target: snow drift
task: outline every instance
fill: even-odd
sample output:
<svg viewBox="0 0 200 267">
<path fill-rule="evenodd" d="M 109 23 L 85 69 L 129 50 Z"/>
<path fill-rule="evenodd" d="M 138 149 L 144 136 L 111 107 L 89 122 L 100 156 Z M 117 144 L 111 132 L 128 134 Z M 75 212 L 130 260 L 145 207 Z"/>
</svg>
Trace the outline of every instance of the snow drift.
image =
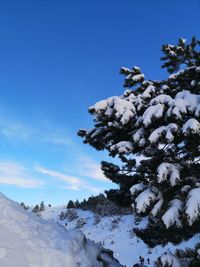
<svg viewBox="0 0 200 267">
<path fill-rule="evenodd" d="M 23 267 L 90 267 L 119 267 L 121 266 L 117 261 L 112 258 L 112 252 L 105 250 L 102 246 L 94 244 L 93 242 L 87 239 L 81 231 L 66 231 L 63 227 L 52 222 L 43 220 L 35 215 L 29 213 L 24 210 L 17 204 L 0 193 L 0 207 L 1 211 L 0 222 L 0 267 L 14 267 L 18 266 Z"/>
</svg>

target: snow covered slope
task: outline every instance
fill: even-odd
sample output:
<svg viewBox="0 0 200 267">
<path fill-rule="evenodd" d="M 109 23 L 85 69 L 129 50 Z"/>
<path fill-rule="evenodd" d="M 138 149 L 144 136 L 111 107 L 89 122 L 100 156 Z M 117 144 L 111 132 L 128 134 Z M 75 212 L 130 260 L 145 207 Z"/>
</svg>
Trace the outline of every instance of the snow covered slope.
<svg viewBox="0 0 200 267">
<path fill-rule="evenodd" d="M 199 238 L 199 235 L 194 236 L 193 238 L 188 241 L 182 243 L 177 246 L 175 246 L 170 243 L 164 247 L 158 246 L 153 249 L 149 249 L 147 245 L 143 241 L 136 237 L 132 231 L 133 227 L 145 227 L 147 223 L 145 219 L 136 225 L 135 222 L 135 217 L 132 215 L 121 215 L 98 217 L 92 212 L 79 209 L 75 209 L 77 216 L 68 216 L 65 220 L 60 220 L 59 217 L 62 211 L 66 212 L 66 207 L 54 207 L 48 208 L 48 206 L 42 214 L 41 214 L 43 218 L 57 222 L 65 227 L 65 228 L 70 230 L 75 229 L 81 229 L 86 236 L 95 242 L 103 244 L 104 247 L 110 249 L 114 252 L 114 256 L 119 260 L 121 264 L 125 265 L 128 267 L 132 267 L 135 263 L 139 263 L 139 256 L 143 257 L 145 261 L 145 266 L 152 267 L 154 266 L 154 261 L 159 257 L 165 252 L 169 253 L 173 253 L 177 248 L 183 249 L 187 247 L 193 248 Z M 149 265 L 147 259 L 149 258 L 150 262 Z"/>
<path fill-rule="evenodd" d="M 118 267 L 122 266 L 113 259 L 107 253 L 100 245 L 96 245 L 91 241 L 87 240 L 81 231 L 66 231 L 66 229 L 60 225 L 56 225 L 55 222 L 46 221 L 33 214 L 27 212 L 16 203 L 10 200 L 0 193 L 0 208 L 1 212 L 0 219 L 0 266 L 3 267 L 102 267 L 106 266 L 111 267 Z"/>
</svg>

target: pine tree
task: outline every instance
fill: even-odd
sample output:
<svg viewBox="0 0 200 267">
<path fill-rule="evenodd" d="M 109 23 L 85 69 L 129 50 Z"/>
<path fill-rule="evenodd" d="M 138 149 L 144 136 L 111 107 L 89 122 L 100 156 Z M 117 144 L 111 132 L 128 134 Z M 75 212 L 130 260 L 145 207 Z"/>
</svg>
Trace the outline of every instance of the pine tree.
<svg viewBox="0 0 200 267">
<path fill-rule="evenodd" d="M 77 199 L 74 204 L 74 208 L 79 208 L 80 204 L 78 199 Z"/>
<path fill-rule="evenodd" d="M 41 212 L 45 210 L 45 206 L 43 200 L 40 204 L 40 209 L 39 207 L 40 211 Z"/>
<path fill-rule="evenodd" d="M 168 78 L 162 81 L 152 80 L 146 80 L 144 75 L 139 68 L 135 66 L 131 69 L 122 67 L 120 73 L 125 76 L 124 86 L 128 88 L 122 96 L 115 96 L 98 102 L 93 106 L 89 108 L 89 112 L 94 116 L 94 128 L 87 130 L 81 130 L 77 133 L 82 137 L 84 142 L 99 150 L 107 150 L 111 157 L 118 157 L 121 161 L 120 167 L 103 161 L 102 168 L 106 177 L 119 185 L 119 192 L 123 191 L 122 196 L 126 199 L 126 192 L 130 190 L 133 197 L 128 196 L 128 203 L 132 197 L 132 206 L 135 212 L 141 216 L 148 215 L 149 221 L 148 227 L 143 230 L 136 229 L 136 234 L 151 246 L 170 241 L 177 243 L 184 239 L 190 238 L 195 233 L 199 231 L 200 215 L 200 156 L 199 152 L 200 144 L 200 47 L 200 42 L 193 37 L 191 42 L 187 44 L 185 39 L 180 39 L 177 45 L 163 45 L 162 50 L 165 55 L 161 58 L 164 62 L 163 66 L 170 74 Z M 116 190 L 113 195 L 117 197 Z"/>
<path fill-rule="evenodd" d="M 61 219 L 59 220 L 64 220 L 66 218 L 66 214 L 62 211 L 59 217 Z"/>
<path fill-rule="evenodd" d="M 24 202 L 21 202 L 20 204 L 22 207 L 23 208 L 26 210 L 30 209 L 29 208 L 29 206 L 26 206 Z"/>
<path fill-rule="evenodd" d="M 32 211 L 35 213 L 39 213 L 40 212 L 40 208 L 38 204 L 36 205 L 35 206 Z"/>
<path fill-rule="evenodd" d="M 75 208 L 74 202 L 71 200 L 70 200 L 67 205 L 67 207 L 68 209 Z"/>
</svg>

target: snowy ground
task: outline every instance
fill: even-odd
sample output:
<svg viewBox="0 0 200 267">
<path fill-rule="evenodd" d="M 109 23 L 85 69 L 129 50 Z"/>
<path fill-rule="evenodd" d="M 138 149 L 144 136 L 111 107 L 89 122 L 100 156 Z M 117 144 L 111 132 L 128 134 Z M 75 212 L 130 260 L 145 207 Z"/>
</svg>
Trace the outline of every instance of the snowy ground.
<svg viewBox="0 0 200 267">
<path fill-rule="evenodd" d="M 87 237 L 96 242 L 101 242 L 105 248 L 108 248 L 114 251 L 114 256 L 119 260 L 121 264 L 125 265 L 128 267 L 132 267 L 135 263 L 139 262 L 139 256 L 144 257 L 146 266 L 153 267 L 156 259 L 165 252 L 174 252 L 177 247 L 174 246 L 170 243 L 164 247 L 158 246 L 151 250 L 139 239 L 132 233 L 132 229 L 135 225 L 135 219 L 133 215 L 114 216 L 108 217 L 102 217 L 99 223 L 95 225 L 95 218 L 94 213 L 89 211 L 77 210 L 78 218 L 72 221 L 64 220 L 63 221 L 59 220 L 59 216 L 62 211 L 66 212 L 66 207 L 54 207 L 52 208 L 48 208 L 42 213 L 42 217 L 48 220 L 52 220 L 61 224 L 67 228 L 71 230 L 76 228 L 77 222 L 81 217 L 87 222 L 81 229 L 86 236 Z M 199 240 L 199 235 L 197 235 L 190 240 L 186 242 L 181 243 L 178 247 L 180 248 L 193 247 L 197 240 Z M 147 221 L 143 220 L 137 227 L 145 227 Z M 112 227 L 114 219 L 115 221 L 119 220 L 118 224 L 115 223 L 115 227 Z M 147 264 L 147 258 L 151 259 L 150 260 L 150 265 Z"/>
<path fill-rule="evenodd" d="M 7 198 L 0 193 L 0 208 L 1 212 L 0 221 L 0 266 L 3 267 L 103 267 L 103 264 L 100 262 L 103 257 L 107 259 L 111 264 L 105 266 L 118 267 L 122 266 L 118 264 L 105 253 L 100 245 L 96 245 L 91 241 L 87 240 L 81 231 L 68 231 L 63 227 L 52 222 L 44 220 L 33 214 L 31 214 L 26 211 L 16 203 Z M 101 259 L 97 262 L 97 257 Z"/>
</svg>

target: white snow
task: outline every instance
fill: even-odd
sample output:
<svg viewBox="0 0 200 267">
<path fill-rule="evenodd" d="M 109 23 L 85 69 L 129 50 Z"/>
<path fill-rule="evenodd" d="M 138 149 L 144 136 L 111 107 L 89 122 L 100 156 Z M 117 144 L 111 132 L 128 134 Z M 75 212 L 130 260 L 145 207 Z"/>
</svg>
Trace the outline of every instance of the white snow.
<svg viewBox="0 0 200 267">
<path fill-rule="evenodd" d="M 157 96 L 150 101 L 150 105 L 154 105 L 159 103 L 162 104 L 171 104 L 173 100 L 172 99 L 169 95 L 163 94 L 161 94 Z"/>
<path fill-rule="evenodd" d="M 135 112 L 135 107 L 131 101 L 128 101 L 128 100 L 121 97 L 115 96 L 114 96 L 104 100 L 102 100 L 98 102 L 93 106 L 88 109 L 92 111 L 94 111 L 96 116 L 103 114 L 108 116 L 108 117 L 114 114 L 116 119 L 123 125 L 129 122 L 132 117 L 134 116 Z"/>
<path fill-rule="evenodd" d="M 135 143 L 139 142 L 143 137 L 145 132 L 144 128 L 141 128 L 135 132 L 132 136 L 133 139 Z"/>
<path fill-rule="evenodd" d="M 144 74 L 136 74 L 138 75 L 134 75 L 132 78 L 133 81 L 135 82 L 139 82 L 144 80 Z"/>
<path fill-rule="evenodd" d="M 182 91 L 176 94 L 175 98 L 170 102 L 169 103 L 169 108 L 167 112 L 167 116 L 170 117 L 172 114 L 176 116 L 178 120 L 179 119 L 182 119 L 182 114 L 187 114 L 187 111 L 191 112 L 195 112 L 198 108 L 198 106 L 200 102 L 200 96 L 195 94 L 191 94 L 189 91 L 185 90 Z"/>
<path fill-rule="evenodd" d="M 199 133 L 200 131 L 200 123 L 195 119 L 189 119 L 183 126 L 183 130 L 182 128 L 183 133 L 185 133 L 186 134 L 191 132 L 192 133 Z"/>
<path fill-rule="evenodd" d="M 180 76 L 179 75 L 184 73 L 184 70 L 180 69 L 182 70 L 179 70 L 175 73 L 171 74 L 169 77 L 169 79 L 174 79 L 178 77 L 176 76 Z M 171 47 L 174 47 L 172 44 Z M 169 46 L 170 46 L 170 45 L 169 44 Z"/>
<path fill-rule="evenodd" d="M 106 110 L 107 109 L 108 101 L 106 100 L 102 100 L 98 102 L 93 106 L 95 107 L 90 107 L 90 109 L 94 108 L 96 113 L 101 113 L 101 112 Z"/>
<path fill-rule="evenodd" d="M 80 231 L 67 231 L 63 226 L 55 224 L 53 221 L 46 221 L 33 214 L 31 214 L 26 211 L 18 204 L 10 200 L 0 193 L 0 207 L 1 211 L 0 222 L 0 266 L 3 267 L 78 267 L 103 267 L 102 263 L 97 260 L 97 257 L 100 256 L 101 246 L 93 244 L 93 242 L 85 238 L 84 234 Z M 111 265 L 116 267 L 122 265 Z M 102 255 L 103 258 L 106 255 Z"/>
<path fill-rule="evenodd" d="M 200 104 L 199 104 L 196 109 L 195 114 L 196 117 L 199 117 L 200 115 Z"/>
<path fill-rule="evenodd" d="M 183 99 L 186 107 L 188 110 L 194 112 L 196 109 L 199 103 L 200 99 L 199 95 L 193 94 L 189 91 L 188 90 L 184 90 L 176 94 L 175 99 L 175 100 L 179 99 Z"/>
<path fill-rule="evenodd" d="M 181 221 L 179 220 L 180 214 L 180 213 L 183 209 L 183 203 L 182 201 L 178 199 L 173 199 L 175 200 L 170 201 L 169 206 L 170 206 L 169 208 L 162 217 L 162 219 L 167 228 L 175 224 L 176 226 L 180 227 L 181 225 Z"/>
<path fill-rule="evenodd" d="M 160 258 L 161 262 L 163 265 L 164 266 L 177 267 L 181 267 L 181 264 L 178 258 L 171 254 L 163 254 Z"/>
<path fill-rule="evenodd" d="M 196 188 L 194 189 L 193 189 L 189 192 L 187 201 L 186 206 L 186 213 L 188 217 L 188 221 L 191 226 L 199 217 L 200 213 L 200 188 Z"/>
<path fill-rule="evenodd" d="M 157 90 L 156 89 L 153 85 L 149 85 L 146 89 L 142 94 L 142 97 L 145 98 L 150 98 L 152 93 L 153 93 Z"/>
<path fill-rule="evenodd" d="M 131 195 L 132 194 L 133 195 L 137 192 L 143 191 L 146 187 L 143 183 L 139 183 L 134 185 L 130 188 Z"/>
<path fill-rule="evenodd" d="M 161 183 L 165 181 L 169 178 L 170 182 L 172 186 L 175 186 L 180 179 L 180 174 L 179 167 L 176 165 L 169 163 L 163 163 L 161 164 L 160 164 L 157 171 L 158 173 L 157 177 L 158 183 Z"/>
<path fill-rule="evenodd" d="M 153 217 L 157 216 L 158 212 L 161 210 L 163 203 L 163 199 L 161 198 L 154 206 L 152 210 L 151 209 L 151 214 Z"/>
<path fill-rule="evenodd" d="M 156 90 L 155 86 L 151 85 L 149 85 L 142 94 L 142 97 L 145 98 L 150 98 L 152 93 L 154 93 Z"/>
<path fill-rule="evenodd" d="M 147 188 L 147 189 L 143 191 L 143 192 L 139 194 L 137 198 L 135 199 L 136 205 L 137 206 L 135 206 L 138 213 L 141 213 L 146 211 L 146 210 L 151 204 L 153 202 L 156 200 L 156 196 L 154 192 L 149 188 Z"/>
<path fill-rule="evenodd" d="M 161 104 L 156 104 L 158 105 L 151 106 L 146 109 L 144 113 L 142 119 L 143 117 L 143 123 L 146 127 L 152 123 L 152 119 L 154 118 L 158 118 L 162 117 L 164 109 L 164 106 Z"/>
<path fill-rule="evenodd" d="M 191 188 L 191 186 L 190 185 L 186 185 L 181 188 L 181 192 L 184 193 L 188 192 Z"/>
<path fill-rule="evenodd" d="M 154 130 L 149 137 L 149 141 L 152 143 L 156 143 L 162 135 L 165 135 L 165 137 L 168 142 L 172 142 L 174 140 L 174 136 L 173 133 L 176 132 L 177 132 L 178 128 L 177 124 L 173 123 L 170 123 L 170 124 L 166 126 L 162 126 Z"/>
<path fill-rule="evenodd" d="M 113 151 L 117 150 L 119 154 L 128 154 L 132 151 L 133 147 L 131 142 L 129 141 L 122 141 L 116 144 L 111 146 L 110 149 L 112 151 Z"/>
<path fill-rule="evenodd" d="M 145 228 L 147 224 L 147 219 L 145 218 L 140 222 L 136 224 L 136 219 L 134 215 L 120 215 L 100 217 L 99 223 L 95 223 L 95 214 L 89 211 L 85 211 L 78 209 L 76 209 L 78 216 L 75 220 L 71 221 L 67 219 L 62 221 L 59 220 L 59 215 L 62 211 L 66 212 L 66 208 L 62 207 L 52 207 L 50 208 L 46 208 L 44 212 L 42 212 L 42 217 L 51 221 L 53 220 L 62 224 L 65 228 L 69 230 L 76 229 L 77 221 L 82 217 L 86 222 L 81 229 L 85 233 L 86 237 L 98 243 L 103 243 L 103 247 L 110 249 L 114 252 L 114 256 L 119 260 L 121 264 L 125 265 L 128 267 L 132 267 L 134 264 L 139 262 L 139 256 L 142 256 L 145 260 L 145 265 L 149 267 L 155 267 L 154 262 L 162 255 L 166 252 L 173 254 L 177 248 L 181 249 L 190 248 L 194 248 L 197 242 L 199 242 L 200 235 L 198 234 L 189 240 L 185 241 L 180 244 L 176 246 L 169 243 L 163 247 L 161 246 L 157 246 L 151 250 L 143 241 L 136 237 L 132 230 L 134 227 Z M 114 220 L 119 221 L 115 228 L 113 229 L 112 225 Z M 147 258 L 151 259 L 150 260 L 150 265 L 147 264 Z"/>
</svg>

